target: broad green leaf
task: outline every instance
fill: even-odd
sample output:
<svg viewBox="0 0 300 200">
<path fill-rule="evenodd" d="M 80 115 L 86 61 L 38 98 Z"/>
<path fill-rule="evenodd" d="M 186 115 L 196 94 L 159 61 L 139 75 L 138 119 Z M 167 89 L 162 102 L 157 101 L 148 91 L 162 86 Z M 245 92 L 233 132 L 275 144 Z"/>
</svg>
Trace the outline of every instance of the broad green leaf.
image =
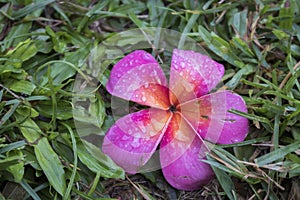
<svg viewBox="0 0 300 200">
<path fill-rule="evenodd" d="M 89 102 L 88 107 L 85 107 L 88 105 L 83 106 L 75 104 L 73 111 L 73 115 L 74 119 L 80 122 L 82 122 L 88 125 L 89 124 L 100 128 L 103 124 L 105 119 L 106 114 L 105 111 L 105 106 L 103 101 L 100 95 L 98 94 L 95 95 L 97 96 L 89 98 L 87 101 Z"/>
<path fill-rule="evenodd" d="M 64 53 L 66 51 L 67 45 L 70 42 L 71 38 L 69 34 L 65 32 L 54 32 L 48 25 L 46 28 L 46 33 L 51 37 L 53 45 L 54 45 L 53 48 L 56 52 L 60 53 Z"/>
<path fill-rule="evenodd" d="M 45 41 L 36 39 L 35 41 L 34 39 L 34 43 L 39 52 L 41 52 L 45 54 L 49 54 L 52 50 L 53 49 L 53 45 L 52 42 Z"/>
<path fill-rule="evenodd" d="M 19 162 L 15 164 L 8 167 L 7 171 L 8 171 L 13 175 L 14 179 L 15 182 L 20 183 L 23 178 L 25 169 L 24 166 L 24 159 L 20 160 L 17 161 Z M 18 150 L 16 151 L 10 151 L 7 155 L 8 157 L 19 156 L 20 158 L 24 157 L 22 151 L 18 151 Z"/>
<path fill-rule="evenodd" d="M 53 84 L 56 86 L 63 86 L 62 82 L 66 81 L 67 80 L 71 81 L 70 77 L 74 76 L 80 69 L 79 68 L 83 66 L 85 63 L 87 57 L 90 52 L 89 45 L 72 52 L 65 53 L 65 58 L 61 60 L 57 60 L 51 61 L 41 66 L 35 75 L 37 79 L 41 81 L 40 85 L 45 85 L 49 83 L 47 71 L 48 70 L 44 70 L 44 68 L 48 67 L 50 71 L 50 74 L 53 80 Z"/>
<path fill-rule="evenodd" d="M 13 156 L 9 156 L 3 159 L 0 159 L 0 170 L 8 170 L 9 167 L 14 165 L 19 164 L 20 160 L 23 160 L 24 158 L 25 157 L 20 157 L 20 155 L 15 155 Z"/>
<path fill-rule="evenodd" d="M 28 142 L 33 143 L 34 143 L 41 137 L 42 133 L 42 132 L 35 122 L 30 118 L 30 113 L 28 113 L 27 117 L 26 115 L 22 115 L 19 113 L 25 114 L 23 110 L 22 112 L 21 109 L 17 109 L 18 113 L 15 113 L 14 115 L 19 123 L 21 123 L 19 126 L 19 128 L 22 134 Z"/>
<path fill-rule="evenodd" d="M 7 85 L 8 88 L 15 92 L 21 93 L 29 95 L 31 95 L 34 90 L 35 90 L 36 86 L 36 85 L 29 81 L 23 80 L 16 80 Z"/>
<path fill-rule="evenodd" d="M 26 23 L 21 23 L 14 26 L 12 26 L 12 28 L 3 41 L 3 45 L 1 50 L 3 51 L 11 47 L 15 47 L 21 42 L 27 39 L 29 36 L 28 34 L 32 26 L 32 23 L 30 22 L 24 22 Z"/>
<path fill-rule="evenodd" d="M 66 183 L 65 174 L 62 163 L 60 161 L 58 155 L 54 152 L 47 139 L 47 138 L 43 137 L 34 147 L 35 152 L 38 162 L 50 183 L 53 187 L 59 194 L 64 195 L 64 194 L 66 190 Z"/>
<path fill-rule="evenodd" d="M 73 116 L 71 103 L 70 102 L 62 101 L 62 100 L 57 104 L 56 111 L 55 109 L 56 118 L 62 120 L 66 120 L 72 118 Z M 51 118 L 53 114 L 53 106 L 51 102 L 52 101 L 41 101 L 37 103 L 36 108 L 39 111 L 40 115 Z"/>
<path fill-rule="evenodd" d="M 11 64 L 8 64 L 4 65 L 0 65 L 0 75 L 2 74 L 8 77 L 9 77 L 10 73 L 21 73 L 19 74 L 23 73 L 24 75 L 28 75 L 27 74 L 23 69 L 18 68 Z"/>
<path fill-rule="evenodd" d="M 35 56 L 38 51 L 38 50 L 33 42 L 29 39 L 27 41 L 21 42 L 12 50 L 8 51 L 9 52 L 5 55 L 9 56 L 9 60 L 4 64 L 6 65 L 12 65 L 16 67 L 16 68 L 20 68 L 23 62 Z"/>
<path fill-rule="evenodd" d="M 123 170 L 123 169 L 118 166 L 107 156 L 101 152 L 99 148 L 88 142 L 84 141 L 82 142 L 78 142 L 77 146 L 78 150 L 78 155 L 81 162 L 86 165 L 89 169 L 95 173 L 101 173 L 102 178 L 103 177 L 110 178 L 120 178 L 124 179 L 125 174 Z"/>
</svg>

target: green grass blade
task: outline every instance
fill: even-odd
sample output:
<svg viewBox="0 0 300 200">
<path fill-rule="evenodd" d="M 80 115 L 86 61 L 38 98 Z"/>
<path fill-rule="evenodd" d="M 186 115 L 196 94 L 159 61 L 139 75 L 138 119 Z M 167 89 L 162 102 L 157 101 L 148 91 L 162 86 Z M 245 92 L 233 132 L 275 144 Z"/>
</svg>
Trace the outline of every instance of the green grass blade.
<svg viewBox="0 0 300 200">
<path fill-rule="evenodd" d="M 54 152 L 47 139 L 48 138 L 42 138 L 34 148 L 36 157 L 38 161 L 38 162 L 46 176 L 49 181 L 49 182 L 58 193 L 63 196 L 65 194 L 66 188 L 66 183 L 65 174 L 62 163 L 60 161 L 58 155 Z"/>
<path fill-rule="evenodd" d="M 255 163 L 256 162 L 258 166 L 261 166 L 272 163 L 272 162 L 277 160 L 281 160 L 288 154 L 295 151 L 300 148 L 300 141 L 297 141 L 293 143 L 284 147 L 279 148 L 271 152 L 260 157 L 255 159 Z"/>
<path fill-rule="evenodd" d="M 14 20 L 18 19 L 32 13 L 33 12 L 39 9 L 41 9 L 45 7 L 47 5 L 51 3 L 55 2 L 55 0 L 44 0 L 42 1 L 38 1 L 30 4 L 26 6 L 25 7 L 18 10 L 13 13 L 12 18 L 14 18 Z"/>
<path fill-rule="evenodd" d="M 70 134 L 71 139 L 72 143 L 72 147 L 74 158 L 74 164 L 72 172 L 68 186 L 66 191 L 63 197 L 64 200 L 70 199 L 69 198 L 71 193 L 72 187 L 74 183 L 76 172 L 77 171 L 78 159 L 77 145 L 74 133 L 70 126 L 64 123 L 60 123 L 67 128 Z"/>
<path fill-rule="evenodd" d="M 211 166 L 219 182 L 227 196 L 230 200 L 236 200 L 235 195 L 232 194 L 235 193 L 235 187 L 229 175 L 223 170 L 222 170 L 219 168 L 212 165 Z M 212 161 L 212 157 L 211 159 L 208 155 L 207 159 Z"/>
<path fill-rule="evenodd" d="M 41 200 L 41 199 L 38 195 L 30 186 L 24 179 L 20 182 L 22 183 L 20 183 L 24 190 L 26 190 L 29 195 L 35 200 Z"/>
</svg>

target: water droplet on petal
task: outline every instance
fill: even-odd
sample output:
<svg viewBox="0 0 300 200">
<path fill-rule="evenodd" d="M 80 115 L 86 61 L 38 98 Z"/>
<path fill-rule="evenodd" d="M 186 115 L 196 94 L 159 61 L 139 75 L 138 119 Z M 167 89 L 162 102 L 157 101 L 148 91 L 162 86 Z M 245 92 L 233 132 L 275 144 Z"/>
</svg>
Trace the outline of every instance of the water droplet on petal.
<svg viewBox="0 0 300 200">
<path fill-rule="evenodd" d="M 231 139 L 232 144 L 233 143 L 237 143 L 241 141 L 237 138 L 233 138 L 235 139 Z"/>
<path fill-rule="evenodd" d="M 146 60 L 152 60 L 152 56 L 146 53 L 144 54 L 143 55 L 143 59 Z"/>
<path fill-rule="evenodd" d="M 146 88 L 150 87 L 149 86 L 149 83 L 147 81 L 144 86 Z"/>
<path fill-rule="evenodd" d="M 182 68 L 185 68 L 186 67 L 185 62 L 181 62 L 180 64 Z"/>
<path fill-rule="evenodd" d="M 131 137 L 127 135 L 124 135 L 121 139 L 125 141 L 129 140 Z"/>
<path fill-rule="evenodd" d="M 139 147 L 140 145 L 139 138 L 135 137 L 133 141 L 131 142 L 131 146 L 135 148 Z"/>
<path fill-rule="evenodd" d="M 143 96 L 142 99 L 143 103 L 144 102 L 147 100 L 145 96 Z"/>
</svg>

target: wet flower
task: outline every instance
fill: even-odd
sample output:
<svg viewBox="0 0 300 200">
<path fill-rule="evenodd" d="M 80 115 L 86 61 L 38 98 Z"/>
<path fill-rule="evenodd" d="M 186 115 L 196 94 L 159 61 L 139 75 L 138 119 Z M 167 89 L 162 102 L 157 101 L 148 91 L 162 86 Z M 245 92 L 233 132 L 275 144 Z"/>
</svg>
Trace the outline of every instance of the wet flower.
<svg viewBox="0 0 300 200">
<path fill-rule="evenodd" d="M 211 167 L 202 161 L 209 150 L 204 140 L 214 143 L 223 144 L 229 144 L 244 141 L 248 131 L 248 123 L 247 119 L 229 112 L 230 108 L 247 112 L 245 103 L 241 97 L 229 91 L 221 91 L 208 94 L 220 81 L 224 73 L 224 67 L 207 56 L 190 50 L 182 50 L 174 49 L 172 57 L 169 84 L 158 63 L 148 52 L 137 50 L 124 57 L 113 68 L 106 88 L 112 95 L 150 107 L 141 111 L 129 114 L 116 121 L 106 134 L 102 147 L 103 152 L 109 156 L 128 173 L 137 173 L 150 159 L 159 146 L 160 166 L 166 179 L 174 188 L 185 190 L 195 190 L 208 183 L 213 176 Z"/>
</svg>

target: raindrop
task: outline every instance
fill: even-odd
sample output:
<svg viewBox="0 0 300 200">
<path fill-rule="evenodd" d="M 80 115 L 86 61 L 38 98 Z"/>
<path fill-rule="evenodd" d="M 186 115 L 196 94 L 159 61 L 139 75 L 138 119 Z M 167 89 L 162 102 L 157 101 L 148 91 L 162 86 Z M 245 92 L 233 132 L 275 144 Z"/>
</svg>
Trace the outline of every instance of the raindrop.
<svg viewBox="0 0 300 200">
<path fill-rule="evenodd" d="M 185 68 L 186 67 L 185 62 L 181 62 L 180 64 L 182 68 Z"/>
<path fill-rule="evenodd" d="M 231 139 L 232 144 L 233 143 L 237 143 L 241 141 L 237 138 L 233 138 L 235 139 Z"/>
<path fill-rule="evenodd" d="M 124 135 L 121 139 L 125 141 L 129 140 L 131 137 L 127 135 Z"/>
<path fill-rule="evenodd" d="M 128 132 L 129 135 L 132 135 L 133 131 L 132 133 L 132 129 L 129 129 Z"/>
<path fill-rule="evenodd" d="M 149 83 L 147 81 L 144 86 L 146 88 L 150 87 L 149 86 Z"/>
<path fill-rule="evenodd" d="M 139 139 L 140 138 L 135 137 L 133 141 L 131 142 L 131 146 L 135 148 L 139 147 L 141 145 Z"/>
<path fill-rule="evenodd" d="M 151 60 L 152 57 L 148 54 L 144 53 L 146 54 L 143 54 L 143 58 L 146 60 Z"/>
<path fill-rule="evenodd" d="M 142 98 L 143 103 L 144 102 L 146 101 L 146 97 L 144 95 Z"/>
<path fill-rule="evenodd" d="M 183 72 L 182 71 L 178 74 L 181 76 L 183 76 Z"/>
</svg>

